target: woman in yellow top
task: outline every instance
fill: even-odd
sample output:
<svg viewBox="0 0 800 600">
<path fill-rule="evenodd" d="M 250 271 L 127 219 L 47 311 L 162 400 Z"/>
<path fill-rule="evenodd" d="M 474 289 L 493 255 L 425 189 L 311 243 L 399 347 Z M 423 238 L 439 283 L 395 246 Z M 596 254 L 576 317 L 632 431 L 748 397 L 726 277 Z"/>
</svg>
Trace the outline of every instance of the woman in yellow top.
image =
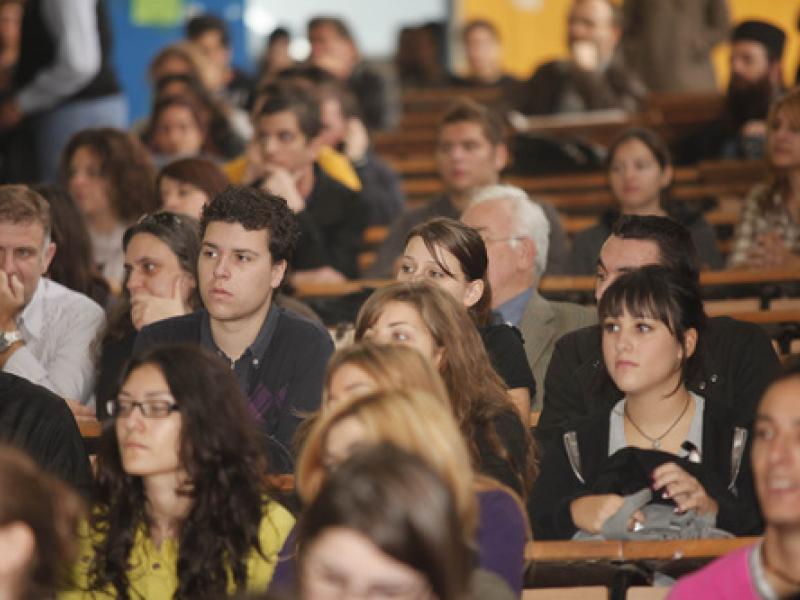
<svg viewBox="0 0 800 600">
<path fill-rule="evenodd" d="M 232 372 L 214 356 L 196 347 L 165 345 L 133 360 L 125 371 L 119 391 L 108 410 L 113 417 L 106 424 L 101 438 L 97 464 L 97 480 L 81 542 L 81 553 L 74 569 L 72 589 L 64 592 L 62 598 L 137 598 L 180 599 L 217 597 L 238 592 L 264 590 L 272 577 L 276 556 L 293 524 L 293 517 L 269 497 L 264 476 L 266 465 L 261 441 Z"/>
</svg>

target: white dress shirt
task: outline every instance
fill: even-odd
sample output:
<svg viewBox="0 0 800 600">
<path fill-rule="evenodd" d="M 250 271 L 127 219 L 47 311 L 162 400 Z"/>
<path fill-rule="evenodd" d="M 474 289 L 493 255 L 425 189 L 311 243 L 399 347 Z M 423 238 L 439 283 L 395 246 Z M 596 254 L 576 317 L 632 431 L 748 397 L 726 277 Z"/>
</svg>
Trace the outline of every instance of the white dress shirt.
<svg viewBox="0 0 800 600">
<path fill-rule="evenodd" d="M 79 400 L 82 404 L 88 404 L 92 395 L 94 368 L 92 344 L 105 322 L 105 311 L 91 299 L 42 276 L 32 298 L 17 318 L 17 326 L 25 343 L 10 356 L 2 371 L 17 375 L 49 389 L 65 399 Z"/>
</svg>

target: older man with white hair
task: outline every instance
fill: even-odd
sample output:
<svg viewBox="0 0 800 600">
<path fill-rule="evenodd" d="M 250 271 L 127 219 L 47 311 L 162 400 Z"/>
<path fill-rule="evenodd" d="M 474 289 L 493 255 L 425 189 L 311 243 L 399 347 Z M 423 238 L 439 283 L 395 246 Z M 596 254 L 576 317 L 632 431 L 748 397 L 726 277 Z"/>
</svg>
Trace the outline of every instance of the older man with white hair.
<svg viewBox="0 0 800 600">
<path fill-rule="evenodd" d="M 538 282 L 547 262 L 549 231 L 549 222 L 542 207 L 519 188 L 507 185 L 492 185 L 478 191 L 461 217 L 462 222 L 478 230 L 485 241 L 489 258 L 488 277 L 492 291 L 492 308 L 498 312 L 507 323 L 517 326 L 523 334 L 527 358 L 537 382 L 543 382 L 555 343 L 563 334 L 596 322 L 594 311 L 576 304 L 550 301 L 538 294 Z M 533 409 L 541 409 L 543 392 L 538 390 Z"/>
</svg>

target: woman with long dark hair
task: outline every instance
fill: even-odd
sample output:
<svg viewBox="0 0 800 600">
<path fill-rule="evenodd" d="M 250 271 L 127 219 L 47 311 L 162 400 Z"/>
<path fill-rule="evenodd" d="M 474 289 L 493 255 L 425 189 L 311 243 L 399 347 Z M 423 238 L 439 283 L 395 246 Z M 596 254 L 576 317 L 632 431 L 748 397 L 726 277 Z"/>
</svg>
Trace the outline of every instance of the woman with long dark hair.
<svg viewBox="0 0 800 600">
<path fill-rule="evenodd" d="M 516 328 L 501 322 L 491 311 L 491 290 L 487 275 L 488 258 L 485 244 L 478 231 L 450 218 L 435 218 L 414 227 L 406 237 L 405 247 L 396 276 L 399 281 L 428 281 L 451 294 L 467 308 L 477 327 L 493 366 L 504 382 L 512 401 L 525 419 L 530 413 L 531 401 L 536 395 L 536 383 L 528 363 L 521 334 Z"/>
<path fill-rule="evenodd" d="M 641 128 L 631 128 L 623 131 L 613 140 L 608 149 L 606 168 L 609 188 L 617 206 L 602 214 L 597 224 L 577 234 L 573 241 L 569 264 L 569 272 L 574 274 L 591 275 L 596 273 L 597 261 L 602 245 L 611 233 L 613 225 L 620 215 L 641 215 L 668 216 L 685 226 L 690 232 L 702 266 L 713 269 L 723 268 L 723 261 L 717 245 L 715 232 L 703 216 L 701 203 L 692 204 L 671 199 L 668 193 L 674 176 L 670 152 L 664 140 L 652 130 Z"/>
<path fill-rule="evenodd" d="M 89 521 L 81 538 L 81 559 L 76 563 L 73 589 L 63 597 L 93 597 L 95 591 L 119 598 L 216 598 L 237 592 L 264 590 L 271 579 L 278 551 L 294 523 L 293 517 L 271 498 L 265 477 L 266 461 L 257 428 L 231 370 L 214 355 L 194 346 L 163 346 L 132 360 L 125 370 L 119 390 L 108 409 L 113 418 L 103 429 L 97 460 L 97 478 L 91 501 Z"/>
</svg>

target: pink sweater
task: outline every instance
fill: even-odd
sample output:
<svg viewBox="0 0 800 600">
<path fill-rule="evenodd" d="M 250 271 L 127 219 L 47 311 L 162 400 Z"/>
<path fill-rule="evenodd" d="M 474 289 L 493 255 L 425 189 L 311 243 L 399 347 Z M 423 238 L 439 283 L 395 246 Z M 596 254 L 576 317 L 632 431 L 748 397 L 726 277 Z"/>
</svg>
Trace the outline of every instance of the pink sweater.
<svg viewBox="0 0 800 600">
<path fill-rule="evenodd" d="M 691 600 L 700 599 L 733 600 L 761 600 L 754 586 L 748 564 L 748 557 L 753 548 L 752 546 L 734 551 L 717 559 L 702 569 L 690 575 L 680 579 L 674 586 L 668 596 L 668 600 Z"/>
</svg>

